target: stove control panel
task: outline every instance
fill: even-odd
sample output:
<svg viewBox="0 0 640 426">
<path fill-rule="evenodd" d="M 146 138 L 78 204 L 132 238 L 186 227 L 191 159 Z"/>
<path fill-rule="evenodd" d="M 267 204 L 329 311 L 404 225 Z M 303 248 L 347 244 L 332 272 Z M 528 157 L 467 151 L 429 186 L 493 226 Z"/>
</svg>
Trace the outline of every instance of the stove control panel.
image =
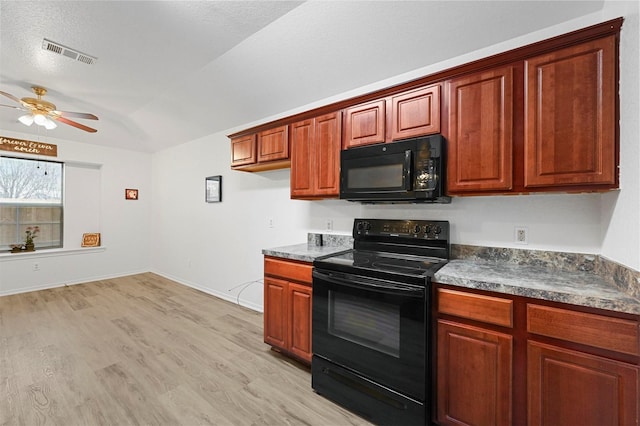
<svg viewBox="0 0 640 426">
<path fill-rule="evenodd" d="M 353 238 L 379 237 L 395 237 L 414 238 L 434 240 L 449 240 L 449 221 L 413 220 L 397 220 L 375 219 L 357 219 L 354 221 Z"/>
</svg>

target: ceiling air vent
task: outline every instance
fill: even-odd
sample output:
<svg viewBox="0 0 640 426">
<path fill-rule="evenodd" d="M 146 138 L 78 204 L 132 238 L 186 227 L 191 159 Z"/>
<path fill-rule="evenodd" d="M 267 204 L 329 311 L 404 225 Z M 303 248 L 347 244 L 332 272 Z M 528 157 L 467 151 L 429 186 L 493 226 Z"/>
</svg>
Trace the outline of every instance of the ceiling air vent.
<svg viewBox="0 0 640 426">
<path fill-rule="evenodd" d="M 54 42 L 45 38 L 43 40 L 42 47 L 43 49 L 84 63 L 90 65 L 94 64 L 97 60 L 97 57 L 92 56 L 81 52 L 77 50 L 67 47 L 59 43 Z"/>
</svg>

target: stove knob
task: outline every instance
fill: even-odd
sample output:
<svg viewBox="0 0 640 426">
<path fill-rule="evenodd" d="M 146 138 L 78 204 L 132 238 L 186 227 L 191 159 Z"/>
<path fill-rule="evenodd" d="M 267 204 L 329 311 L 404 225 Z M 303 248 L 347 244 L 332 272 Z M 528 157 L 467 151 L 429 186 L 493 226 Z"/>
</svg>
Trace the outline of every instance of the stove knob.
<svg viewBox="0 0 640 426">
<path fill-rule="evenodd" d="M 415 225 L 413 230 L 415 234 L 421 233 L 420 232 L 421 228 L 420 225 Z"/>
<path fill-rule="evenodd" d="M 431 225 L 427 225 L 425 228 L 425 233 L 427 234 L 431 233 L 432 229 Z"/>
<path fill-rule="evenodd" d="M 436 226 L 435 229 L 435 234 L 440 234 L 442 232 L 442 228 L 440 226 Z"/>
<path fill-rule="evenodd" d="M 360 231 L 367 231 L 371 229 L 371 224 L 368 222 L 358 222 L 357 225 L 357 230 Z"/>
</svg>

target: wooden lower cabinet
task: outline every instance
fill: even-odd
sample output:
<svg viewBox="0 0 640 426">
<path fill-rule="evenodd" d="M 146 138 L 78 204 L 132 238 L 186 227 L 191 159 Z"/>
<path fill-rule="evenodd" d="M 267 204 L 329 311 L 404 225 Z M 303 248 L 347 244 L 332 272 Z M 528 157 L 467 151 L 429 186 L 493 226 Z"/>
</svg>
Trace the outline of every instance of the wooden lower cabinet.
<svg viewBox="0 0 640 426">
<path fill-rule="evenodd" d="M 264 301 L 264 341 L 275 349 L 310 365 L 312 355 L 311 340 L 312 291 L 311 282 L 312 265 L 310 263 L 289 261 L 265 256 Z"/>
<path fill-rule="evenodd" d="M 437 424 L 448 425 L 511 425 L 513 337 L 502 333 L 439 319 L 437 327 Z"/>
<path fill-rule="evenodd" d="M 639 412 L 638 389 L 639 367 L 605 358 L 562 348 L 530 341 L 527 346 L 528 364 L 528 425 L 547 425 L 560 424 L 568 426 L 637 425 Z"/>
<path fill-rule="evenodd" d="M 434 384 L 434 423 L 441 425 L 559 425 L 565 426 L 604 425 L 640 425 L 640 316 L 612 312 L 483 291 L 464 289 L 436 284 L 435 295 Z"/>
</svg>

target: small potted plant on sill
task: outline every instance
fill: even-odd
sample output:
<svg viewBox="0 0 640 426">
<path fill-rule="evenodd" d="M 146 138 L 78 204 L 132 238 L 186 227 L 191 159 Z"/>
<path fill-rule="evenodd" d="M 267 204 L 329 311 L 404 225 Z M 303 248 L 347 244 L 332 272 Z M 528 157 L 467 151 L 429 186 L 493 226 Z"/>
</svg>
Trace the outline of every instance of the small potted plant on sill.
<svg viewBox="0 0 640 426">
<path fill-rule="evenodd" d="M 35 239 L 40 231 L 39 226 L 35 225 L 37 226 L 31 227 L 32 226 L 27 227 L 26 231 L 25 232 L 26 236 L 25 237 L 25 251 L 35 251 L 34 237 Z"/>
</svg>

